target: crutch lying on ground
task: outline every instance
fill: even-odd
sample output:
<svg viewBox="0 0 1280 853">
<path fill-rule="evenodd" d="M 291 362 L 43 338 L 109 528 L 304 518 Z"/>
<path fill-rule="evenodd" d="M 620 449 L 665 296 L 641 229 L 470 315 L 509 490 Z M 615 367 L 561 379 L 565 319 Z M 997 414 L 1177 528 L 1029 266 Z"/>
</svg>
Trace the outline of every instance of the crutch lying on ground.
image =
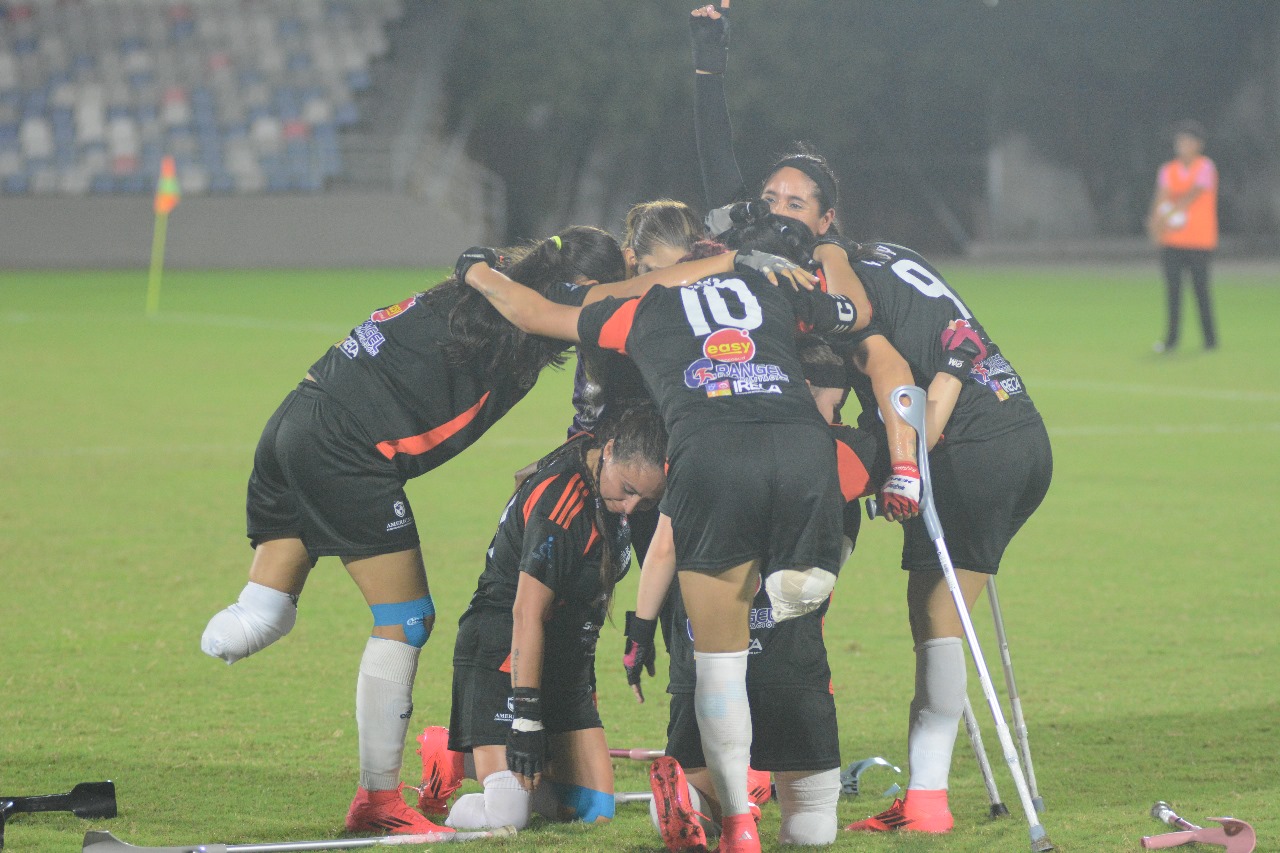
<svg viewBox="0 0 1280 853">
<path fill-rule="evenodd" d="M 918 446 L 917 464 L 921 481 L 920 511 L 927 531 L 935 546 L 945 580 L 956 607 L 983 692 L 991 711 L 1004 758 L 1010 769 L 1028 823 L 1031 848 L 1038 853 L 1055 849 L 1039 820 L 1007 723 L 1002 711 L 948 551 L 933 499 L 929 469 L 928 446 L 925 428 L 926 416 L 926 392 L 917 386 L 900 386 L 892 392 L 891 402 L 896 412 L 916 431 Z"/>
<path fill-rule="evenodd" d="M 287 853 L 294 851 L 331 850 L 378 846 L 419 845 L 460 842 L 514 836 L 517 830 L 509 825 L 493 830 L 466 832 L 444 832 L 409 835 L 396 835 L 377 837 L 226 845 L 213 843 L 166 847 L 145 847 L 132 845 L 121 841 L 107 831 L 92 831 L 85 834 L 82 853 Z"/>
<path fill-rule="evenodd" d="M 69 811 L 79 818 L 112 818 L 118 815 L 113 781 L 79 783 L 68 793 L 60 794 L 29 796 L 0 796 L 0 849 L 4 846 L 5 820 L 12 814 L 56 811 Z"/>
</svg>

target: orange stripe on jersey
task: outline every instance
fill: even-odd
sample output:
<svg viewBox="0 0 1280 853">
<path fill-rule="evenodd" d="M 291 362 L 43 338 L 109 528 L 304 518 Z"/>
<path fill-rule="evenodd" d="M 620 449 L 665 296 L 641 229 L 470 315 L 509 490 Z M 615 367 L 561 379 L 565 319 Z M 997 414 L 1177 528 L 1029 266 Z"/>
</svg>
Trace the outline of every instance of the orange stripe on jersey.
<svg viewBox="0 0 1280 853">
<path fill-rule="evenodd" d="M 474 420 L 485 403 L 490 392 L 485 392 L 478 402 L 465 411 L 444 424 L 421 434 L 404 438 L 379 442 L 376 446 L 379 452 L 390 460 L 397 454 L 418 455 L 425 454 L 463 429 Z"/>
<path fill-rule="evenodd" d="M 639 303 L 639 299 L 631 299 L 623 303 L 603 325 L 599 336 L 598 345 L 603 348 L 613 350 L 626 355 L 625 343 L 632 327 L 635 313 Z"/>
<path fill-rule="evenodd" d="M 510 652 L 499 668 L 499 671 L 509 674 L 511 673 L 511 666 L 512 658 Z"/>
<path fill-rule="evenodd" d="M 555 475 L 545 480 L 534 488 L 525 503 L 523 509 L 523 513 L 524 521 L 527 523 L 533 509 L 542 495 L 551 484 L 557 479 L 559 475 Z"/>
<path fill-rule="evenodd" d="M 589 539 L 583 552 L 584 556 L 589 553 L 590 549 L 599 538 L 598 532 L 593 522 L 591 529 Z"/>
<path fill-rule="evenodd" d="M 569 481 L 555 507 L 549 515 L 549 520 L 566 529 L 581 510 L 583 506 L 587 490 L 580 474 L 575 474 Z"/>
<path fill-rule="evenodd" d="M 862 461 L 850 447 L 842 442 L 836 441 L 838 475 L 842 495 L 845 501 L 849 502 L 872 492 L 869 474 Z"/>
</svg>

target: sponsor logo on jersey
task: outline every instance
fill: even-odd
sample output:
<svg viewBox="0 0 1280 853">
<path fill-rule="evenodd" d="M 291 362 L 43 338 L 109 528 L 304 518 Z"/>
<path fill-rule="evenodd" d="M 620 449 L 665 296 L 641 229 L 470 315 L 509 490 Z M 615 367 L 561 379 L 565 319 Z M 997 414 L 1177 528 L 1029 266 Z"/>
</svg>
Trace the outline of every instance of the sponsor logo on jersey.
<svg viewBox="0 0 1280 853">
<path fill-rule="evenodd" d="M 406 511 L 404 502 L 398 500 L 393 503 L 393 511 L 398 518 L 404 518 Z"/>
<path fill-rule="evenodd" d="M 391 319 L 399 315 L 415 304 L 416 300 L 416 296 L 404 300 L 394 305 L 379 310 L 374 312 L 370 315 L 370 321 L 377 323 L 383 322 Z"/>
<path fill-rule="evenodd" d="M 749 630 L 763 630 L 775 627 L 775 621 L 773 615 L 772 607 L 764 608 L 751 608 L 749 615 Z"/>
<path fill-rule="evenodd" d="M 360 349 L 360 345 L 354 337 L 349 336 L 336 345 L 344 355 L 350 359 L 354 359 L 359 355 Z"/>
<path fill-rule="evenodd" d="M 759 653 L 763 651 L 763 646 L 761 642 L 758 638 L 751 638 L 747 651 L 749 655 Z"/>
<path fill-rule="evenodd" d="M 709 398 L 739 394 L 782 393 L 782 388 L 776 383 L 789 383 L 789 376 L 777 365 L 749 362 L 714 362 L 706 357 L 689 364 L 684 376 L 686 386 L 691 389 L 704 388 Z"/>
<path fill-rule="evenodd" d="M 982 361 L 974 364 L 970 372 L 970 378 L 990 389 L 1001 402 L 1009 399 L 1012 394 L 1026 393 L 1019 376 L 1010 363 L 1000 353 L 995 353 Z"/>
<path fill-rule="evenodd" d="M 756 350 L 754 342 L 747 331 L 738 329 L 726 328 L 717 331 L 708 336 L 703 344 L 703 355 L 714 361 L 739 363 L 749 361 L 755 356 Z"/>
<path fill-rule="evenodd" d="M 386 340 L 385 336 L 379 331 L 376 324 L 372 321 L 367 321 L 356 329 L 354 333 L 361 347 L 372 356 L 376 356 L 381 346 Z"/>
<path fill-rule="evenodd" d="M 555 540 L 554 536 L 548 536 L 544 542 L 537 548 L 534 554 L 534 559 L 545 562 L 549 562 L 552 558 Z"/>
</svg>

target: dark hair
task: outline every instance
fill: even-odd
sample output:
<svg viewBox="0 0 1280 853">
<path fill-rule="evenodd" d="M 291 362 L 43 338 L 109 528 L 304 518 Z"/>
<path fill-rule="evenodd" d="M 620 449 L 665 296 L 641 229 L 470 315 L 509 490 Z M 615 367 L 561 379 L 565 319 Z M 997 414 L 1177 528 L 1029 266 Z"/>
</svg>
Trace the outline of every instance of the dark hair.
<svg viewBox="0 0 1280 853">
<path fill-rule="evenodd" d="M 805 378 L 813 386 L 825 388 L 848 388 L 846 364 L 839 354 L 819 335 L 807 334 L 796 337 L 796 343 Z"/>
<path fill-rule="evenodd" d="M 593 437 L 585 443 L 580 451 L 584 460 L 587 450 L 601 448 L 613 440 L 613 462 L 623 464 L 641 464 L 663 471 L 665 467 L 668 437 L 663 420 L 656 405 L 650 400 L 636 400 L 615 416 L 606 415 Z M 602 590 L 611 601 L 614 586 L 619 577 L 621 555 L 612 552 L 609 539 L 603 535 L 605 530 L 602 502 L 598 499 L 595 503 L 595 525 L 601 533 L 603 542 L 599 573 Z M 599 466 L 603 464 L 603 455 L 593 476 L 599 489 Z"/>
<path fill-rule="evenodd" d="M 635 204 L 626 215 L 622 247 L 633 249 L 638 257 L 650 254 L 662 245 L 686 249 L 703 236 L 704 230 L 703 225 L 691 208 L 685 203 L 669 199 L 660 199 Z"/>
<path fill-rule="evenodd" d="M 704 239 L 698 241 L 691 246 L 689 252 L 680 259 L 680 263 L 721 255 L 732 250 L 718 240 Z"/>
<path fill-rule="evenodd" d="M 1191 119 L 1184 119 L 1174 124 L 1172 129 L 1174 135 L 1179 135 L 1183 134 L 1191 136 L 1203 143 L 1206 141 L 1206 134 L 1204 126 L 1198 121 Z"/>
<path fill-rule="evenodd" d="M 527 335 L 505 320 L 480 293 L 452 277 L 423 294 L 421 301 L 448 300 L 448 338 L 442 345 L 448 364 L 457 366 L 478 365 L 490 379 L 511 376 L 522 390 L 532 387 L 542 369 L 548 365 L 563 366 L 567 344 L 539 336 Z M 542 294 L 552 286 L 582 278 L 606 283 L 625 279 L 625 264 L 618 242 L 607 232 L 591 226 L 571 226 L 555 237 L 500 251 L 506 259 L 499 269 L 510 278 Z"/>
<path fill-rule="evenodd" d="M 823 214 L 830 209 L 836 209 L 838 218 L 839 196 L 839 183 L 837 177 L 825 158 L 808 144 L 803 142 L 796 142 L 793 151 L 780 156 L 766 172 L 765 183 L 780 170 L 787 167 L 795 168 L 803 173 L 813 181 L 817 188 L 819 206 Z M 832 226 L 839 233 L 837 222 L 833 221 Z"/>
<path fill-rule="evenodd" d="M 719 237 L 732 250 L 757 250 L 781 256 L 803 266 L 809 261 L 816 238 L 808 226 L 798 220 L 766 212 L 752 221 L 736 225 Z"/>
</svg>

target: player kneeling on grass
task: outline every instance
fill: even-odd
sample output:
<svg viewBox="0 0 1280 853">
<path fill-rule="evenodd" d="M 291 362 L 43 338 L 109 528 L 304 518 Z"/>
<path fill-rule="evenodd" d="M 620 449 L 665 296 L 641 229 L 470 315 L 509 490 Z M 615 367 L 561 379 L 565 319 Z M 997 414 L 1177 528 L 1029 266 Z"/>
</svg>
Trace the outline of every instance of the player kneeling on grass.
<svg viewBox="0 0 1280 853">
<path fill-rule="evenodd" d="M 771 770 L 782 815 L 779 844 L 828 845 L 836 840 L 841 761 L 834 696 L 822 627 L 828 605 L 788 621 L 776 621 L 771 601 L 762 586 L 752 601 L 747 686 L 752 724 L 750 795 L 755 815 L 770 796 Z M 706 765 L 693 700 L 696 681 L 692 631 L 678 594 L 663 596 L 676 567 L 669 519 L 663 516 L 641 576 L 636 613 L 627 613 L 627 643 L 624 666 L 637 699 L 642 702 L 641 669 L 653 674 L 655 612 L 658 602 L 671 609 L 670 713 L 666 754 L 651 766 L 652 820 L 671 851 L 706 849 L 707 840 L 719 834 L 720 805 Z M 844 556 L 846 560 L 857 539 L 861 518 L 859 498 L 874 492 L 873 483 L 882 482 L 887 466 L 883 435 L 835 423 L 831 432 L 837 443 L 837 465 L 844 504 Z M 808 336 L 798 343 L 806 380 L 824 418 L 831 424 L 843 395 L 845 364 L 822 339 Z"/>
<path fill-rule="evenodd" d="M 429 727 L 420 738 L 424 770 L 419 806 L 426 813 L 445 814 L 447 801 L 467 775 L 482 782 L 485 791 L 461 796 L 447 812 L 446 825 L 458 829 L 527 825 L 533 811 L 558 819 L 598 822 L 612 819 L 614 812 L 613 772 L 602 724 L 594 702 L 594 651 L 613 587 L 631 565 L 627 513 L 654 506 L 664 491 L 666 434 L 656 409 L 650 404 L 629 408 L 614 421 L 603 424 L 598 435 L 580 434 L 544 458 L 508 503 L 486 556 L 486 564 L 469 607 L 460 620 L 455 649 L 450 728 Z"/>
</svg>

